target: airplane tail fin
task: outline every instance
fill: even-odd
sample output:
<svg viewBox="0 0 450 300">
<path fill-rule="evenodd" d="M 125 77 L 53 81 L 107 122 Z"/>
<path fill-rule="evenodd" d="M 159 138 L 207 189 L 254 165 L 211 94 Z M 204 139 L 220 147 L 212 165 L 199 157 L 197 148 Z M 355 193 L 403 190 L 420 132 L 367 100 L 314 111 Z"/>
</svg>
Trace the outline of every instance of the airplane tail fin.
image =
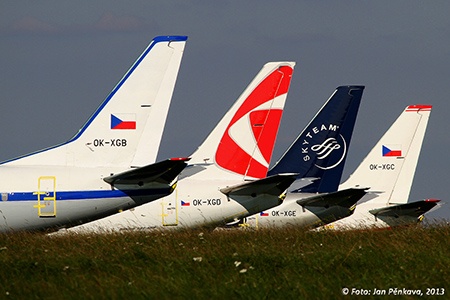
<svg viewBox="0 0 450 300">
<path fill-rule="evenodd" d="M 386 204 L 397 204 L 406 203 L 408 199 L 423 140 L 432 106 L 430 105 L 409 105 L 402 113 L 389 129 L 383 136 L 347 181 L 342 184 L 340 189 L 354 187 L 370 187 L 369 191 L 380 195 L 371 201 L 383 202 Z"/>
<path fill-rule="evenodd" d="M 329 99 L 305 128 L 277 163 L 269 170 L 268 175 L 272 175 L 282 173 L 298 173 L 300 177 L 305 177 L 318 178 L 313 183 L 296 191 L 303 192 L 320 193 L 336 191 L 339 185 L 343 170 L 356 118 L 364 88 L 364 86 L 341 86 L 337 88 Z"/>
<path fill-rule="evenodd" d="M 86 166 L 92 167 L 101 166 L 113 166 L 122 167 L 143 166 L 154 162 L 156 158 L 182 56 L 187 38 L 186 36 L 160 36 L 153 39 L 152 41 L 87 122 L 72 139 L 61 145 L 38 152 L 15 161 L 16 164 L 40 164 Z"/>
<path fill-rule="evenodd" d="M 272 62 L 265 65 L 202 144 L 191 157 L 191 164 L 201 166 L 215 166 L 208 169 L 214 172 L 220 172 L 253 178 L 265 178 L 267 172 L 290 84 L 295 62 Z M 211 173 L 202 171 L 203 176 L 211 177 Z"/>
</svg>

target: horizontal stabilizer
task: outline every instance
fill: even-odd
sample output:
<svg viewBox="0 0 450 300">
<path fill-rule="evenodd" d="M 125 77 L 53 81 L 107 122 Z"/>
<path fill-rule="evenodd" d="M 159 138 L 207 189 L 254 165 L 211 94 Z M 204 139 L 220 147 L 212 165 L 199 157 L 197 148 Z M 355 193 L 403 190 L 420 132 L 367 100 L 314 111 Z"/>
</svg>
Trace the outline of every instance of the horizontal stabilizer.
<svg viewBox="0 0 450 300">
<path fill-rule="evenodd" d="M 307 177 L 303 178 L 297 178 L 291 186 L 289 187 L 288 192 L 291 193 L 301 193 L 302 191 L 301 189 L 313 183 L 317 180 L 320 180 L 320 178 L 314 177 Z"/>
<path fill-rule="evenodd" d="M 280 174 L 253 181 L 248 182 L 220 189 L 221 192 L 228 196 L 249 196 L 254 197 L 258 196 L 262 194 L 279 196 L 281 194 L 295 181 L 298 174 L 292 173 L 287 174 Z"/>
<path fill-rule="evenodd" d="M 150 184 L 170 184 L 187 165 L 186 161 L 190 158 L 172 158 L 170 159 L 153 164 L 138 168 L 133 169 L 104 178 L 104 181 L 114 186 L 131 186 L 136 185 L 139 187 Z"/>
<path fill-rule="evenodd" d="M 339 191 L 330 193 L 322 194 L 315 196 L 304 198 L 296 201 L 301 207 L 308 206 L 328 208 L 332 206 L 339 206 L 343 207 L 350 208 L 356 204 L 367 192 L 367 188 L 359 189 L 361 188 L 351 188 Z"/>
<path fill-rule="evenodd" d="M 403 216 L 415 217 L 419 217 L 427 212 L 436 206 L 441 200 L 435 199 L 425 199 L 427 200 L 422 200 L 414 202 L 404 204 L 400 204 L 381 208 L 377 209 L 370 210 L 370 212 L 377 217 L 395 217 L 397 218 Z"/>
</svg>

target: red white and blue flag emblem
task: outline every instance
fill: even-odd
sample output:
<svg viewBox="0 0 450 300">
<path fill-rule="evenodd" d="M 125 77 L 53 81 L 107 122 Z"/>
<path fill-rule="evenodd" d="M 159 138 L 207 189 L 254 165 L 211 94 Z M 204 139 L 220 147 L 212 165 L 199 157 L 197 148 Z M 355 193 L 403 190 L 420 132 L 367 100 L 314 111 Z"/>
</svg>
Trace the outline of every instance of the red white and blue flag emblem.
<svg viewBox="0 0 450 300">
<path fill-rule="evenodd" d="M 190 206 L 190 202 L 187 202 L 181 201 L 181 206 Z"/>
<path fill-rule="evenodd" d="M 386 145 L 382 145 L 382 156 L 385 157 L 401 157 L 402 155 L 402 151 L 400 146 L 399 145 L 393 146 Z"/>
<path fill-rule="evenodd" d="M 133 114 L 111 114 L 111 129 L 118 130 L 132 130 L 136 129 L 136 122 L 135 115 Z"/>
<path fill-rule="evenodd" d="M 265 212 L 260 212 L 260 216 L 269 216 L 269 214 Z"/>
</svg>

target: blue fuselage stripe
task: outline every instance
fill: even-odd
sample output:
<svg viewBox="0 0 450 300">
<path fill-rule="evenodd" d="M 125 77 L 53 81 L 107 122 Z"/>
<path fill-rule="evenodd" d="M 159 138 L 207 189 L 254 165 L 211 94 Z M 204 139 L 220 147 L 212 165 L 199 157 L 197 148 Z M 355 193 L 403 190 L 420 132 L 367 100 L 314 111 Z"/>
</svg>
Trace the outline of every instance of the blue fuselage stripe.
<svg viewBox="0 0 450 300">
<path fill-rule="evenodd" d="M 169 194 L 169 188 L 165 189 L 158 189 L 130 190 L 101 190 L 79 191 L 56 191 L 56 201 L 65 200 L 81 200 L 94 199 L 117 198 L 126 197 L 141 196 L 145 196 L 160 195 Z M 37 201 L 37 196 L 36 192 L 11 192 L 13 193 L 2 194 L 3 201 Z M 41 194 L 41 200 L 45 197 L 53 197 L 53 193 L 49 193 L 48 195 L 44 194 Z"/>
</svg>

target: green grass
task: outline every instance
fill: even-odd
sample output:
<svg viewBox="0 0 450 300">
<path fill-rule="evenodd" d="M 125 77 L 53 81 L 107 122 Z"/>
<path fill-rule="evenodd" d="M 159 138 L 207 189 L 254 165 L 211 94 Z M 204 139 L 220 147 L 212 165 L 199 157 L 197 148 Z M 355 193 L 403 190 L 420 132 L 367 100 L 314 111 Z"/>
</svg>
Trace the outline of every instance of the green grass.
<svg viewBox="0 0 450 300">
<path fill-rule="evenodd" d="M 361 288 L 366 290 L 395 288 L 420 289 L 425 293 L 427 288 L 449 288 L 450 268 L 450 227 L 443 225 L 424 228 L 419 226 L 386 231 L 314 232 L 297 229 L 250 230 L 138 232 L 122 234 L 61 235 L 51 236 L 40 234 L 23 233 L 0 235 L 0 299 L 235 299 L 328 299 L 345 298 L 342 294 L 342 288 Z M 445 296 L 449 295 L 450 291 L 444 290 Z"/>
</svg>

